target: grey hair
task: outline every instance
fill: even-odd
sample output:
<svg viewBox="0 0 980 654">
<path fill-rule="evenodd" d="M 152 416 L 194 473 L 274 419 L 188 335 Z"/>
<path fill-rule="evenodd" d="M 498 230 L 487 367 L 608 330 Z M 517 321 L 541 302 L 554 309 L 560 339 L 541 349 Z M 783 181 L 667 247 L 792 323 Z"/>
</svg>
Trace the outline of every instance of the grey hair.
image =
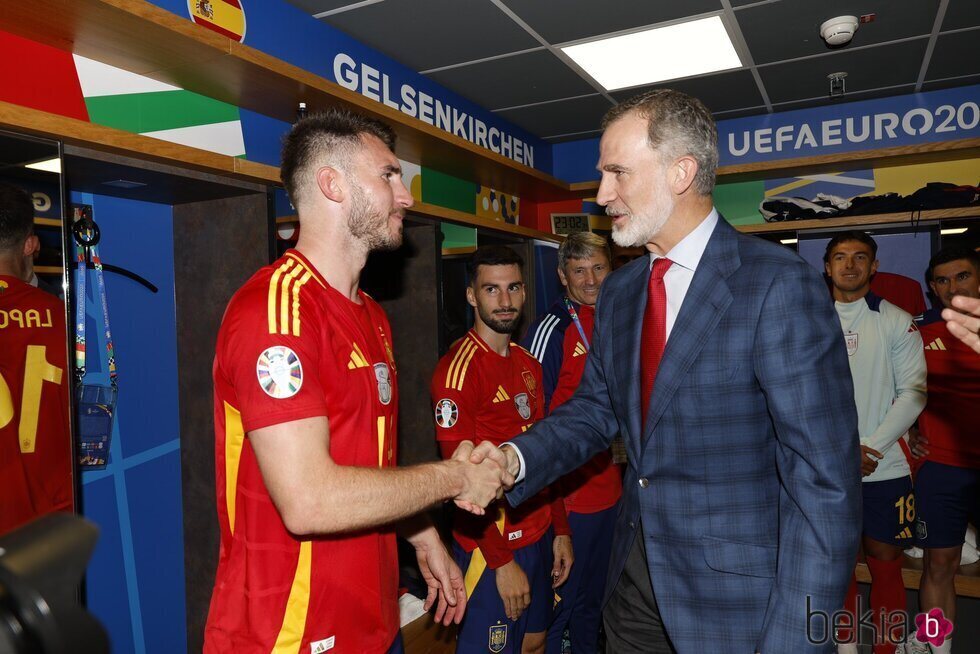
<svg viewBox="0 0 980 654">
<path fill-rule="evenodd" d="M 600 235 L 589 232 L 578 232 L 570 235 L 560 244 L 558 251 L 558 260 L 559 268 L 564 271 L 569 260 L 574 259 L 586 259 L 598 252 L 605 254 L 607 260 L 611 261 L 611 252 L 607 240 Z"/>
<path fill-rule="evenodd" d="M 648 142 L 653 149 L 658 151 L 668 160 L 687 155 L 692 156 L 699 165 L 694 183 L 696 191 L 703 196 L 710 195 L 715 185 L 715 177 L 719 158 L 717 144 L 717 129 L 712 115 L 700 100 L 682 92 L 671 89 L 656 89 L 635 96 L 614 106 L 605 114 L 601 125 L 603 129 L 628 114 L 633 113 L 648 120 Z"/>
</svg>

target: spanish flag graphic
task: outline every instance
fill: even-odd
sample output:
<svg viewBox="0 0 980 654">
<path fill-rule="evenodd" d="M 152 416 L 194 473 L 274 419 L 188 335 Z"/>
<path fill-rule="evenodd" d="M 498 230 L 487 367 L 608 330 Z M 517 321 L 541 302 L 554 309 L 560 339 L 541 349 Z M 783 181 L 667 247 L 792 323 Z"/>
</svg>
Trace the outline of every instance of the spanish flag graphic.
<svg viewBox="0 0 980 654">
<path fill-rule="evenodd" d="M 188 6 L 192 20 L 196 23 L 234 40 L 241 42 L 245 39 L 246 23 L 245 13 L 240 0 L 188 0 Z"/>
</svg>

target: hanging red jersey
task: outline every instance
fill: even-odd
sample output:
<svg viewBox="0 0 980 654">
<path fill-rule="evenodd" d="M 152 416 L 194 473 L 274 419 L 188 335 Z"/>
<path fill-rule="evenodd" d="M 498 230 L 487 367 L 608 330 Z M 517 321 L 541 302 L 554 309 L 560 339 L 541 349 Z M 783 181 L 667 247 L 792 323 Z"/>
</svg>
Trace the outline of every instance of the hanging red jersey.
<svg viewBox="0 0 980 654">
<path fill-rule="evenodd" d="M 13 277 L 0 275 L 0 404 L 0 533 L 4 533 L 36 517 L 58 510 L 71 510 L 73 488 L 69 426 L 69 395 L 71 383 L 67 359 L 67 338 L 63 304 L 55 297 Z"/>
<path fill-rule="evenodd" d="M 265 486 L 247 434 L 263 427 L 323 415 L 329 420 L 331 458 L 340 465 L 390 467 L 396 462 L 397 379 L 389 337 L 390 327 L 382 308 L 361 292 L 359 305 L 332 288 L 300 253 L 291 249 L 280 260 L 258 272 L 232 298 L 219 331 L 214 367 L 217 495 L 221 542 L 217 574 L 205 636 L 205 652 L 265 653 L 276 651 L 386 652 L 400 627 L 397 603 L 398 572 L 395 534 L 391 528 L 319 537 L 298 537 L 287 531 Z"/>
</svg>

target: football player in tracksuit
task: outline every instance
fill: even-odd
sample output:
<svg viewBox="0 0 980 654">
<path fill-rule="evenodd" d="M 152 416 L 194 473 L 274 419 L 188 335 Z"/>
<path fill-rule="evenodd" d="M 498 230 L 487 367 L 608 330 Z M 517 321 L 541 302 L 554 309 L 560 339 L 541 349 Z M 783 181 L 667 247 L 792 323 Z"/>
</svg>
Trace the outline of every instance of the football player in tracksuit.
<svg viewBox="0 0 980 654">
<path fill-rule="evenodd" d="M 515 509 L 502 500 L 490 505 L 483 517 L 457 511 L 454 522 L 454 555 L 463 572 L 468 603 L 458 634 L 457 651 L 461 653 L 538 654 L 544 652 L 546 630 L 551 621 L 554 599 L 553 587 L 564 583 L 572 566 L 572 547 L 563 502 L 547 489 Z M 475 310 L 475 327 L 450 347 L 449 352 L 439 361 L 431 382 L 437 440 L 444 457 L 449 459 L 462 441 L 489 441 L 499 446 L 543 417 L 544 402 L 540 364 L 527 351 L 510 339 L 520 322 L 525 293 L 520 255 L 505 246 L 479 247 L 468 263 L 467 301 Z"/>
<path fill-rule="evenodd" d="M 609 562 L 617 502 L 622 493 L 622 473 L 607 450 L 599 454 L 579 469 L 565 476 L 556 486 L 564 501 L 571 531 L 575 562 L 567 582 L 555 590 L 555 614 L 547 636 L 547 654 L 561 654 L 563 633 L 567 630 L 573 652 L 596 652 L 605 582 Z M 601 284 L 610 270 L 610 250 L 605 238 L 592 233 L 584 232 L 570 235 L 561 245 L 558 252 L 558 275 L 567 292 L 531 325 L 522 343 L 542 363 L 544 386 L 544 409 L 546 415 L 573 396 L 583 374 L 591 340 L 595 309 Z"/>
<path fill-rule="evenodd" d="M 849 231 L 840 233 L 829 242 L 824 257 L 825 269 L 832 282 L 832 291 L 847 348 L 859 420 L 863 482 L 863 547 L 872 580 L 870 602 L 876 625 L 874 654 L 893 654 L 897 643 L 904 643 L 905 591 L 902 575 L 902 551 L 912 543 L 916 515 L 908 456 L 907 433 L 926 404 L 926 366 L 920 334 L 908 313 L 870 293 L 870 281 L 878 266 L 876 241 L 863 232 Z M 844 607 L 854 612 L 857 595 L 856 580 L 852 579 Z M 837 634 L 840 640 L 856 641 L 856 629 Z M 839 645 L 839 652 L 858 652 L 854 641 Z"/>
</svg>

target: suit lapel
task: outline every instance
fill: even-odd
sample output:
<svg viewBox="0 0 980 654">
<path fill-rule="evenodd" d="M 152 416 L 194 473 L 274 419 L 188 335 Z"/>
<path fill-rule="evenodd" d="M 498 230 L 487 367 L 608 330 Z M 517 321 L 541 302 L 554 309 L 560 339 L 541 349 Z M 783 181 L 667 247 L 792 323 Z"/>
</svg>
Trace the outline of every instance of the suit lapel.
<svg viewBox="0 0 980 654">
<path fill-rule="evenodd" d="M 667 342 L 651 395 L 647 422 L 643 430 L 643 441 L 644 445 L 660 420 L 686 373 L 701 351 L 733 299 L 727 283 L 727 278 L 739 265 L 735 232 L 721 216 L 699 263 Z"/>
<path fill-rule="evenodd" d="M 629 434 L 624 434 L 624 439 L 634 460 L 638 461 L 641 449 L 640 443 L 642 432 L 640 405 L 640 348 L 649 274 L 649 257 L 645 254 L 638 261 L 631 263 L 628 272 L 630 278 L 623 286 L 615 304 L 615 324 L 618 329 L 612 336 L 616 354 L 613 358 L 618 389 L 619 394 L 626 394 L 620 400 L 626 411 Z"/>
</svg>

